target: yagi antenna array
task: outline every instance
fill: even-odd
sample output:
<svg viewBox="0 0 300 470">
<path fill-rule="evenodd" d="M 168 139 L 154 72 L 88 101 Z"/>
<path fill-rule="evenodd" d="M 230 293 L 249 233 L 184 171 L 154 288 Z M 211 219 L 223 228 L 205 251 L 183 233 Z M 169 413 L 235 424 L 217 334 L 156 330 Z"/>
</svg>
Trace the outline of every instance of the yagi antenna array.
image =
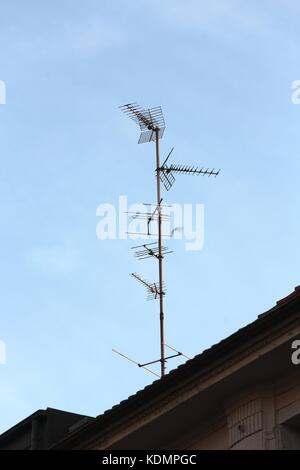
<svg viewBox="0 0 300 470">
<path fill-rule="evenodd" d="M 149 212 L 147 207 L 147 212 L 133 211 L 127 211 L 128 216 L 132 218 L 134 221 L 134 219 L 143 220 L 147 221 L 147 233 L 144 234 L 146 235 L 151 236 L 150 229 L 150 224 L 154 221 L 158 221 L 159 215 L 158 211 L 159 207 L 157 205 L 154 210 L 151 212 Z M 169 221 L 170 219 L 170 215 L 168 214 L 161 213 L 161 220 L 164 221 Z M 150 204 L 143 204 L 146 206 L 150 206 L 149 209 L 150 210 L 152 205 Z"/>
<path fill-rule="evenodd" d="M 160 168 L 160 180 L 164 185 L 166 190 L 169 191 L 175 182 L 175 178 L 174 173 L 192 175 L 213 176 L 215 177 L 219 175 L 220 170 L 215 171 L 214 167 L 211 171 L 209 168 L 203 168 L 205 167 L 200 168 L 192 166 L 174 164 L 170 165 L 166 165 L 174 149 L 174 146 L 167 156 L 164 162 Z"/>
<path fill-rule="evenodd" d="M 134 278 L 145 287 L 146 287 L 147 293 L 147 300 L 151 300 L 160 298 L 161 296 L 165 295 L 165 291 L 164 284 L 164 282 L 162 286 L 162 290 L 160 290 L 160 284 L 158 283 L 151 283 L 143 279 L 139 274 L 135 273 L 131 273 L 132 277 Z"/>
<path fill-rule="evenodd" d="M 139 144 L 148 142 L 155 141 L 157 137 L 161 139 L 164 133 L 165 128 L 165 124 L 164 119 L 162 112 L 161 107 L 157 107 L 149 109 L 143 109 L 135 103 L 132 103 L 121 106 L 120 108 L 125 114 L 139 125 L 141 132 L 141 134 L 138 142 Z"/>
<path fill-rule="evenodd" d="M 131 248 L 135 250 L 135 257 L 136 257 L 140 260 L 146 259 L 149 258 L 154 257 L 159 260 L 159 247 L 157 242 L 152 243 L 149 243 L 133 247 Z M 162 254 L 164 255 L 172 253 L 167 247 L 163 246 L 162 247 Z"/>
<path fill-rule="evenodd" d="M 165 127 L 165 122 L 161 107 L 157 107 L 146 109 L 142 108 L 136 103 L 128 103 L 119 108 L 139 126 L 141 132 L 138 143 L 155 142 L 155 147 L 156 165 L 155 169 L 156 175 L 156 203 L 154 211 L 151 204 L 145 204 L 147 207 L 147 213 L 135 212 L 128 212 L 127 214 L 134 219 L 142 219 L 147 221 L 147 231 L 144 235 L 152 235 L 150 232 L 150 224 L 156 223 L 158 228 L 157 242 L 153 243 L 147 243 L 133 247 L 135 251 L 135 256 L 140 260 L 144 260 L 150 258 L 154 259 L 158 264 L 158 282 L 149 282 L 137 273 L 132 273 L 131 276 L 146 288 L 147 298 L 159 300 L 160 340 L 160 358 L 156 360 L 141 364 L 116 350 L 114 352 L 153 374 L 160 377 L 165 375 L 166 371 L 166 363 L 168 359 L 182 356 L 189 359 L 185 354 L 169 346 L 165 342 L 164 325 L 164 298 L 166 294 L 163 277 L 163 263 L 165 255 L 172 253 L 169 249 L 162 244 L 162 223 L 170 219 L 170 215 L 162 213 L 165 206 L 161 197 L 161 182 L 167 191 L 171 189 L 175 181 L 175 174 L 187 175 L 218 176 L 220 170 L 176 164 L 168 164 L 174 149 L 173 147 L 161 165 L 160 160 L 160 141 L 164 135 Z M 156 373 L 147 367 L 160 362 L 161 370 L 161 374 Z M 166 347 L 172 350 L 175 354 L 166 357 L 165 350 Z M 171 232 L 170 239 L 174 234 L 175 230 L 182 229 L 177 227 Z"/>
</svg>

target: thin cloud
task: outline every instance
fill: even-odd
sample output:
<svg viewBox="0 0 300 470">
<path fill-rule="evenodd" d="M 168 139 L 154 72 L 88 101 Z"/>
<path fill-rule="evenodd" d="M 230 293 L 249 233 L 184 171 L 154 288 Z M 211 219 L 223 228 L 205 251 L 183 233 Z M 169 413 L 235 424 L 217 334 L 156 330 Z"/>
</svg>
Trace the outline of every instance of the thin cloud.
<svg viewBox="0 0 300 470">
<path fill-rule="evenodd" d="M 79 23 L 75 21 L 65 21 L 61 26 L 61 38 L 64 49 L 76 53 L 83 53 L 81 54 L 100 52 L 107 49 L 121 46 L 124 42 L 124 36 L 121 31 L 110 23 L 96 18 L 93 18 Z"/>
<path fill-rule="evenodd" d="M 220 34 L 230 35 L 236 33 L 244 33 L 263 31 L 267 24 L 267 17 L 261 9 L 256 8 L 252 9 L 243 2 L 239 0 L 230 0 L 224 1 L 216 0 L 212 0 L 208 3 L 197 0 L 188 0 L 184 2 L 180 0 L 170 0 L 162 3 L 163 7 L 161 13 L 164 20 L 171 26 L 176 29 L 196 31 L 204 34 L 216 36 Z"/>
<path fill-rule="evenodd" d="M 77 271 L 80 265 L 80 256 L 78 251 L 66 243 L 66 245 L 58 245 L 47 247 L 37 247 L 30 250 L 26 255 L 26 261 L 31 268 L 42 273 L 54 275 L 67 275 Z"/>
<path fill-rule="evenodd" d="M 111 49 L 122 47 L 126 42 L 123 31 L 115 25 L 109 20 L 95 17 L 78 19 L 58 20 L 48 24 L 45 29 L 41 29 L 40 25 L 26 30 L 23 25 L 17 24 L 12 27 L 4 28 L 0 33 L 0 40 L 6 44 L 5 54 L 9 56 L 11 53 L 20 60 L 40 60 L 54 61 L 63 59 L 96 54 L 102 54 Z"/>
</svg>

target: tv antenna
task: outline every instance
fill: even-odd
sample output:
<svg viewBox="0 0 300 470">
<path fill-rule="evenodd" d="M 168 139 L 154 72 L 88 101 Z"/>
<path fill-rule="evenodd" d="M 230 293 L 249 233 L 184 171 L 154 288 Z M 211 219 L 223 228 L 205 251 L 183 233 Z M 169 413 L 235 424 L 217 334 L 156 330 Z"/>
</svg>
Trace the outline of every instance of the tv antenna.
<svg viewBox="0 0 300 470">
<path fill-rule="evenodd" d="M 153 243 L 148 243 L 141 245 L 133 247 L 131 248 L 135 250 L 135 256 L 139 259 L 141 260 L 146 259 L 152 257 L 156 257 L 154 258 L 159 259 L 159 247 L 156 241 Z M 163 255 L 164 255 L 172 253 L 167 247 L 163 246 L 162 247 L 162 251 Z"/>
<path fill-rule="evenodd" d="M 180 356 L 188 357 L 181 352 L 169 346 L 165 342 L 164 319 L 164 303 L 165 291 L 163 273 L 163 263 L 165 255 L 171 253 L 162 243 L 162 224 L 166 217 L 162 212 L 163 206 L 163 200 L 161 196 L 161 182 L 168 192 L 175 182 L 175 174 L 211 176 L 215 177 L 219 175 L 220 170 L 200 168 L 192 166 L 173 164 L 168 163 L 173 152 L 173 147 L 162 164 L 160 160 L 160 140 L 163 136 L 165 129 L 165 122 L 161 107 L 157 107 L 146 109 L 142 108 L 136 103 L 128 103 L 119 108 L 139 126 L 141 134 L 137 143 L 155 142 L 156 171 L 156 205 L 154 211 L 150 211 L 145 214 L 135 213 L 129 214 L 133 217 L 146 219 L 148 228 L 146 235 L 150 235 L 150 223 L 156 222 L 158 227 L 157 241 L 153 244 L 148 243 L 132 248 L 136 249 L 135 256 L 141 260 L 148 258 L 154 258 L 158 263 L 158 283 L 151 283 L 142 278 L 139 274 L 132 273 L 133 277 L 147 289 L 148 299 L 159 299 L 160 344 L 160 359 L 143 364 L 139 363 L 119 352 L 113 349 L 113 351 L 141 367 L 158 376 L 158 374 L 148 369 L 147 366 L 157 363 L 161 364 L 161 377 L 165 375 L 166 371 L 166 360 Z M 177 353 L 166 357 L 165 350 L 166 347 Z"/>
</svg>

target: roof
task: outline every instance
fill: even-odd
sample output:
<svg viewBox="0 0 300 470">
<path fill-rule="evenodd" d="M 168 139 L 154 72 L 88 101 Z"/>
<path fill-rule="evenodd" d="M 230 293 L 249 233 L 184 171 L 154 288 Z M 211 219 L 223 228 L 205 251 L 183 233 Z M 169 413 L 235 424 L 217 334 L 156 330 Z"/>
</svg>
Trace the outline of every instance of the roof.
<svg viewBox="0 0 300 470">
<path fill-rule="evenodd" d="M 36 419 L 40 419 L 45 418 L 50 414 L 61 415 L 67 416 L 68 415 L 74 417 L 78 417 L 78 421 L 79 420 L 86 417 L 86 416 L 79 414 L 65 411 L 49 407 L 45 409 L 40 409 L 36 411 L 10 428 L 6 431 L 0 434 L 0 443 L 8 439 L 16 433 L 24 430 L 27 426 L 31 425 L 32 421 Z M 91 419 L 93 418 L 87 417 Z"/>
<path fill-rule="evenodd" d="M 66 439 L 58 443 L 57 447 L 63 447 L 65 443 L 71 443 L 81 436 L 89 436 L 94 432 L 106 427 L 116 420 L 122 418 L 142 405 L 166 392 L 192 376 L 196 373 L 198 374 L 217 363 L 227 354 L 232 353 L 245 344 L 245 340 L 250 340 L 255 338 L 260 334 L 268 335 L 271 328 L 276 328 L 281 329 L 283 324 L 295 320 L 295 316 L 299 317 L 300 309 L 300 286 L 297 286 L 292 294 L 278 301 L 274 307 L 259 316 L 255 321 L 240 329 L 233 334 L 183 364 L 172 370 L 166 375 L 129 397 L 97 417 L 93 422 L 89 423 L 73 433 Z M 289 315 L 284 315 L 287 311 Z"/>
<path fill-rule="evenodd" d="M 6 431 L 1 434 L 0 435 L 0 440 L 4 439 L 8 437 L 16 432 L 20 431 L 30 424 L 33 420 L 37 418 L 41 418 L 46 416 L 46 410 L 42 409 L 39 409 L 10 428 Z"/>
</svg>

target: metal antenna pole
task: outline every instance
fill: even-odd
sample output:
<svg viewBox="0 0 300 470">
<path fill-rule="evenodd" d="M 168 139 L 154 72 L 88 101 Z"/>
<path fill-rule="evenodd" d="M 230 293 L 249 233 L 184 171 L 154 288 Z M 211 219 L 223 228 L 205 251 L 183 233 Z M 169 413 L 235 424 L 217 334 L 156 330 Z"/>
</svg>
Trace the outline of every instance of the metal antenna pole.
<svg viewBox="0 0 300 470">
<path fill-rule="evenodd" d="M 159 252 L 158 250 L 159 272 L 159 286 L 160 308 L 160 338 L 161 360 L 161 375 L 164 376 L 166 367 L 165 352 L 164 324 L 164 305 L 163 276 L 163 265 L 162 242 L 162 227 L 161 202 L 161 197 L 160 184 L 161 180 L 160 175 L 160 161 L 159 128 L 155 128 L 156 138 L 156 169 L 157 191 L 158 222 L 158 244 Z"/>
<path fill-rule="evenodd" d="M 174 350 L 177 354 L 165 357 L 165 347 L 173 349 L 165 344 L 164 319 L 164 297 L 165 293 L 163 277 L 163 265 L 164 255 L 171 253 L 168 249 L 162 245 L 162 223 L 170 217 L 162 212 L 161 184 L 162 182 L 167 192 L 171 189 L 175 181 L 175 174 L 197 175 L 208 176 L 218 176 L 220 170 L 200 168 L 192 166 L 168 163 L 168 162 L 173 151 L 173 147 L 162 164 L 160 162 L 160 140 L 163 136 L 165 129 L 165 122 L 161 107 L 157 107 L 148 109 L 144 109 L 135 103 L 129 103 L 120 107 L 122 111 L 140 127 L 140 135 L 138 144 L 155 141 L 156 145 L 156 181 L 157 203 L 154 212 L 150 211 L 145 214 L 128 212 L 131 216 L 137 218 L 146 219 L 147 223 L 147 233 L 143 234 L 150 237 L 150 225 L 154 220 L 158 225 L 158 239 L 157 243 L 147 243 L 133 248 L 137 249 L 135 256 L 141 260 L 152 257 L 158 261 L 159 265 L 159 283 L 150 283 L 135 273 L 131 273 L 134 278 L 146 287 L 148 299 L 159 299 L 160 305 L 160 310 L 159 314 L 160 322 L 160 359 L 142 364 L 140 364 L 123 355 L 127 359 L 135 363 L 140 367 L 144 367 L 161 362 L 161 376 L 166 375 L 166 364 L 167 360 L 178 356 L 188 357 L 179 351 Z M 175 227 L 170 236 L 171 237 L 176 229 Z"/>
</svg>

